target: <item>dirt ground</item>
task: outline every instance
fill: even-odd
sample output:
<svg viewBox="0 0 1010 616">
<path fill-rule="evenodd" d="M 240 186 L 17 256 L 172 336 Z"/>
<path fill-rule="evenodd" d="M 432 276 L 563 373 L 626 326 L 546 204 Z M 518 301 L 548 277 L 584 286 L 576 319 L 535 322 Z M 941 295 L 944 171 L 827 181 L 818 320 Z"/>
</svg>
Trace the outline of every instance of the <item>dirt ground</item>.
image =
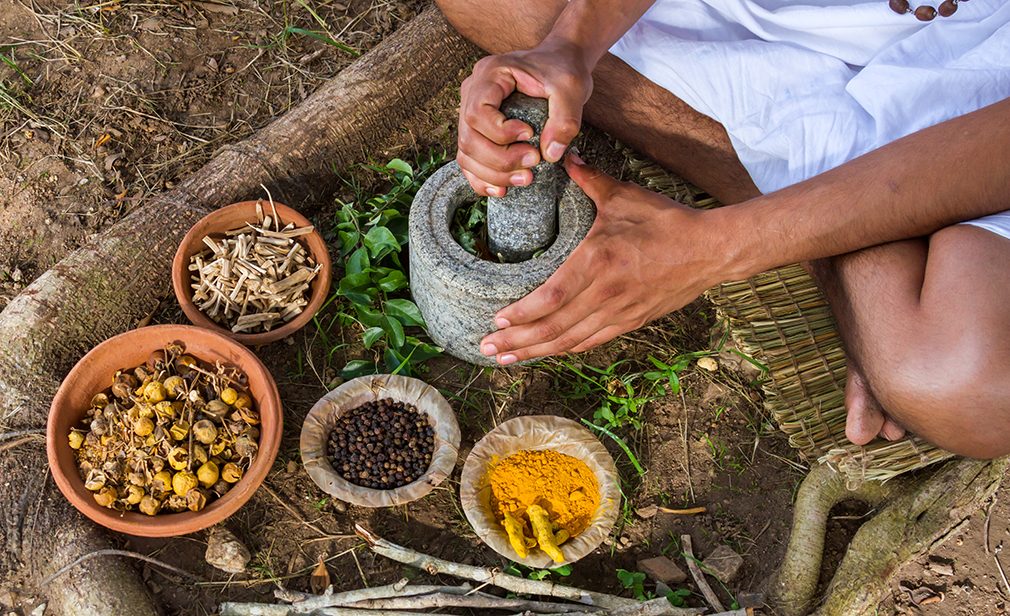
<svg viewBox="0 0 1010 616">
<path fill-rule="evenodd" d="M 416 13 L 422 3 L 415 0 L 162 2 L 0 0 L 0 181 L 0 307 L 60 258 L 129 211 L 146 195 L 165 189 L 207 160 L 218 147 L 243 138 L 307 96 L 314 88 Z M 762 413 L 757 373 L 729 351 L 721 353 L 715 373 L 693 366 L 682 374 L 683 394 L 657 400 L 646 407 L 642 430 L 622 432 L 648 472 L 641 481 L 611 441 L 604 441 L 620 464 L 631 506 L 606 544 L 576 565 L 566 583 L 615 593 L 622 592 L 616 569 L 634 570 L 639 559 L 665 553 L 682 563 L 678 536 L 690 532 L 701 558 L 723 543 L 744 555 L 744 567 L 727 592 L 760 591 L 784 553 L 792 511 L 792 498 L 806 468 Z M 297 447 L 301 422 L 311 405 L 336 384 L 337 370 L 363 351 L 353 343 L 329 357 L 311 327 L 288 340 L 258 350 L 278 382 L 286 408 L 282 450 L 263 488 L 226 523 L 254 553 L 249 573 L 230 577 L 204 563 L 205 532 L 164 541 L 120 537 L 121 546 L 155 556 L 200 578 L 195 587 L 145 564 L 142 574 L 168 614 L 212 614 L 223 600 L 272 601 L 274 589 L 308 590 L 309 573 L 319 559 L 325 560 L 337 591 L 388 582 L 413 573 L 369 553 L 351 533 L 358 522 L 394 541 L 442 558 L 483 565 L 508 565 L 475 536 L 458 506 L 458 472 L 426 499 L 395 509 L 369 510 L 334 501 L 321 492 L 301 469 Z M 999 499 L 934 554 L 899 571 L 879 614 L 1002 614 L 1010 589 L 1001 577 L 999 550 L 1010 537 L 1010 505 Z M 464 432 L 459 467 L 475 441 L 497 424 L 514 416 L 545 413 L 591 418 L 598 401 L 565 397 L 566 373 L 550 360 L 537 367 L 485 370 L 442 357 L 431 362 L 424 378 L 449 394 Z M 622 359 L 669 358 L 680 353 L 717 348 L 723 334 L 711 306 L 703 301 L 576 360 L 600 368 Z M 867 508 L 849 504 L 831 522 L 825 576 L 834 567 Z M 395 153 L 404 158 L 422 155 L 433 142 L 452 148 L 451 134 L 431 130 L 426 140 L 405 139 Z M 27 615 L 39 599 L 0 585 L 0 608 Z M 661 513 L 646 520 L 632 511 L 650 504 L 673 507 L 706 506 L 707 514 L 689 517 Z M 165 301 L 155 320 L 185 322 L 171 298 Z M 317 31 L 352 48 L 354 54 L 291 29 Z M 320 210 L 314 221 L 323 229 L 332 225 L 333 206 Z M 391 153 L 375 152 L 377 162 Z"/>
</svg>

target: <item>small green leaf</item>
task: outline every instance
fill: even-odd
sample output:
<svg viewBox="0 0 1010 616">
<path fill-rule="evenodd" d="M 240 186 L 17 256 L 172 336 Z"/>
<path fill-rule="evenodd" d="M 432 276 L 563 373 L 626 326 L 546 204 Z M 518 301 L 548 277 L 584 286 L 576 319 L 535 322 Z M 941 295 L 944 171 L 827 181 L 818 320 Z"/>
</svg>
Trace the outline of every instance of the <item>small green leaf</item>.
<svg viewBox="0 0 1010 616">
<path fill-rule="evenodd" d="M 353 231 L 339 231 L 338 236 L 341 246 L 341 254 L 344 255 L 350 254 L 356 247 L 360 239 L 360 233 L 355 230 Z"/>
<path fill-rule="evenodd" d="M 341 371 L 341 377 L 345 380 L 367 375 L 378 373 L 378 368 L 375 363 L 364 360 L 352 360 L 347 363 Z"/>
<path fill-rule="evenodd" d="M 381 226 L 375 226 L 367 232 L 362 240 L 365 247 L 367 247 L 373 259 L 379 259 L 389 254 L 400 250 L 400 246 L 393 234 L 388 228 Z"/>
<path fill-rule="evenodd" d="M 572 571 L 572 567 L 569 563 L 565 565 L 551 569 L 552 572 L 562 577 L 566 577 L 570 575 Z"/>
<path fill-rule="evenodd" d="M 360 52 L 346 44 L 335 40 L 328 36 L 324 33 L 305 29 L 292 26 L 288 26 L 284 31 L 285 35 L 296 34 L 307 36 L 339 49 L 355 57 L 361 56 Z"/>
<path fill-rule="evenodd" d="M 360 322 L 367 327 L 381 327 L 384 316 L 381 313 L 367 305 L 355 305 L 355 311 Z"/>
<path fill-rule="evenodd" d="M 528 574 L 528 578 L 532 580 L 542 580 L 550 576 L 552 571 L 543 569 L 541 570 L 533 570 Z"/>
<path fill-rule="evenodd" d="M 420 311 L 414 302 L 406 299 L 392 299 L 384 302 L 383 309 L 388 315 L 393 316 L 400 320 L 403 325 L 425 327 L 424 319 Z"/>
<path fill-rule="evenodd" d="M 396 157 L 387 163 L 386 167 L 391 170 L 398 171 L 406 175 L 411 176 L 413 175 L 413 170 L 410 164 Z"/>
<path fill-rule="evenodd" d="M 402 325 L 398 319 L 385 316 L 383 324 L 383 328 L 386 332 L 388 334 L 390 343 L 395 349 L 399 349 L 403 347 L 405 340 L 405 334 Z"/>
<path fill-rule="evenodd" d="M 370 262 L 367 249 L 362 247 L 354 251 L 346 261 L 345 268 L 345 275 L 351 275 L 358 274 L 364 271 L 370 267 Z"/>
<path fill-rule="evenodd" d="M 379 340 L 385 335 L 385 330 L 381 327 L 370 327 L 363 333 L 362 338 L 365 348 L 369 349 Z"/>
<path fill-rule="evenodd" d="M 377 281 L 378 286 L 383 290 L 387 292 L 394 292 L 406 288 L 409 284 L 407 279 L 403 272 L 399 270 L 392 270 L 389 274 Z"/>
</svg>

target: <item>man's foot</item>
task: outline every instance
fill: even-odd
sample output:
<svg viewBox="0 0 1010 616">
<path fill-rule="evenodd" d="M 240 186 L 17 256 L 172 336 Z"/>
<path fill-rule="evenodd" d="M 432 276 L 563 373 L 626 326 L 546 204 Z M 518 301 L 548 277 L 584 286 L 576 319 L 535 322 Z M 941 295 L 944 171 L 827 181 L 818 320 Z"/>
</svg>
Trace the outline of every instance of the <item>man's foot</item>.
<svg viewBox="0 0 1010 616">
<path fill-rule="evenodd" d="M 905 430 L 890 418 L 885 413 L 871 391 L 861 371 L 850 362 L 848 368 L 848 375 L 845 396 L 845 404 L 847 409 L 846 436 L 853 443 L 861 446 L 867 444 L 878 435 L 890 441 L 895 441 L 905 436 Z"/>
</svg>

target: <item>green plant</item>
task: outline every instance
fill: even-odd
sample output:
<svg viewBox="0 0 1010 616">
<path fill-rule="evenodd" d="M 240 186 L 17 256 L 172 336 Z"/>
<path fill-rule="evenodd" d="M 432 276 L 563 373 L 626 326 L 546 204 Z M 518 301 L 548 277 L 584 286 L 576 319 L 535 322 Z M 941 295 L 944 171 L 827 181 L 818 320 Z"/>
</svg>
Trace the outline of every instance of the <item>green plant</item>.
<svg viewBox="0 0 1010 616">
<path fill-rule="evenodd" d="M 330 31 L 327 23 L 310 5 L 303 0 L 297 0 L 298 4 L 305 8 L 320 27 L 321 31 L 310 30 L 289 25 L 284 29 L 281 36 L 283 42 L 293 34 L 307 36 L 343 51 L 354 57 L 360 56 L 361 52 L 350 46 L 336 39 Z"/>
<path fill-rule="evenodd" d="M 453 237 L 462 248 L 472 254 L 486 258 L 490 256 L 489 250 L 487 246 L 486 228 L 487 206 L 487 199 L 483 198 L 471 204 L 457 208 L 450 229 Z"/>
<path fill-rule="evenodd" d="M 551 569 L 537 569 L 524 566 L 516 563 L 511 563 L 504 571 L 513 576 L 535 580 L 543 580 L 550 577 L 553 574 L 562 577 L 566 577 L 570 575 L 572 571 L 571 565 L 563 565 L 559 567 Z"/>
<path fill-rule="evenodd" d="M 634 598 L 641 601 L 651 599 L 655 597 L 653 593 L 645 591 L 644 584 L 646 577 L 645 573 L 629 571 L 624 569 L 617 569 L 616 574 L 623 587 L 631 592 Z"/>
<path fill-rule="evenodd" d="M 340 374 L 345 379 L 379 372 L 382 367 L 390 373 L 414 374 L 423 362 L 440 354 L 441 349 L 420 339 L 416 334 L 423 333 L 425 325 L 419 309 L 409 297 L 409 283 L 405 260 L 408 241 L 408 214 L 411 203 L 422 183 L 444 160 L 444 153 L 430 155 L 419 162 L 416 169 L 404 160 L 395 159 L 384 165 L 366 167 L 385 180 L 387 187 L 382 193 L 366 196 L 352 183 L 358 194 L 353 202 L 340 201 L 332 234 L 338 242 L 344 272 L 327 304 L 336 305 L 336 315 L 325 321 L 317 318 L 316 324 L 331 352 L 339 348 L 327 335 L 335 320 L 346 326 L 358 326 L 363 347 L 373 352 L 373 359 L 355 359 L 348 362 Z"/>
<path fill-rule="evenodd" d="M 670 590 L 666 594 L 667 600 L 675 607 L 687 607 L 687 598 L 693 594 L 690 589 L 684 588 Z"/>
</svg>

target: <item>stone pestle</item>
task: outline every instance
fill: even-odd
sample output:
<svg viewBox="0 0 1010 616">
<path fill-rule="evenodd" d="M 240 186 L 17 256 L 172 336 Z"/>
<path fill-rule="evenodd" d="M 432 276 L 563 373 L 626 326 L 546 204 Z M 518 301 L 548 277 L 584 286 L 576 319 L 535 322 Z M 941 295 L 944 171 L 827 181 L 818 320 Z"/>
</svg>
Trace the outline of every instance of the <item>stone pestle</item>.
<svg viewBox="0 0 1010 616">
<path fill-rule="evenodd" d="M 543 159 L 532 169 L 533 181 L 529 186 L 509 187 L 505 197 L 489 197 L 487 207 L 487 225 L 488 245 L 491 252 L 504 262 L 513 263 L 525 261 L 552 244 L 557 235 L 557 223 L 558 201 L 568 178 L 561 162 L 551 163 Z M 516 91 L 504 100 L 500 108 L 506 118 L 521 120 L 533 128 L 533 136 L 529 143 L 539 149 L 540 145 L 540 136 L 548 116 L 548 103 L 546 99 L 533 98 Z"/>
<path fill-rule="evenodd" d="M 410 289 L 432 340 L 455 357 L 479 365 L 493 365 L 494 357 L 483 356 L 479 349 L 480 340 L 494 329 L 494 316 L 502 308 L 520 299 L 539 286 L 559 267 L 588 232 L 595 218 L 595 205 L 569 177 L 562 166 L 542 163 L 535 168 L 533 186 L 511 189 L 505 199 L 488 201 L 489 243 L 504 259 L 486 260 L 463 249 L 452 236 L 450 227 L 457 209 L 474 203 L 480 198 L 469 185 L 457 163 L 451 162 L 440 169 L 425 182 L 413 201 L 409 218 Z M 506 112 L 532 125 L 538 136 L 546 115 L 546 101 L 513 96 L 504 104 Z"/>
</svg>

